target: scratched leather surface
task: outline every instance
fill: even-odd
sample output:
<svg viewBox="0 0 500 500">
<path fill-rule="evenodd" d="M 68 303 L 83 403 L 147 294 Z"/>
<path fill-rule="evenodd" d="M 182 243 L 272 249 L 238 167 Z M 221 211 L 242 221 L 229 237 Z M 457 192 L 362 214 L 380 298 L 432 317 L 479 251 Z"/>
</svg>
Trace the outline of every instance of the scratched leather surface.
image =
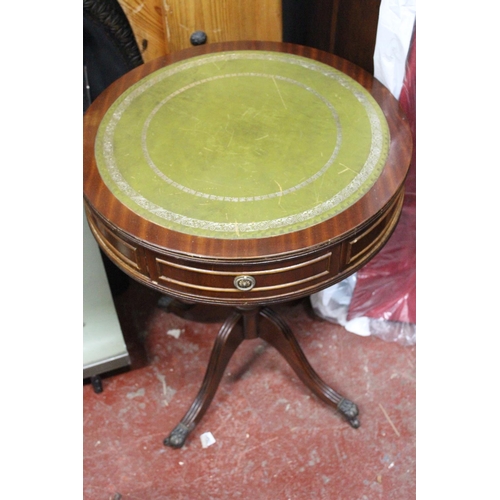
<svg viewBox="0 0 500 500">
<path fill-rule="evenodd" d="M 311 226 L 334 216 L 351 205 L 367 192 L 379 176 L 387 158 L 389 133 L 385 117 L 375 101 L 366 90 L 349 77 L 329 66 L 301 57 L 288 54 L 259 51 L 237 51 L 205 55 L 168 66 L 148 76 L 130 88 L 117 99 L 103 119 L 96 140 L 96 160 L 103 180 L 117 198 L 135 212 L 157 224 L 185 233 L 220 238 L 251 238 L 285 233 Z"/>
</svg>

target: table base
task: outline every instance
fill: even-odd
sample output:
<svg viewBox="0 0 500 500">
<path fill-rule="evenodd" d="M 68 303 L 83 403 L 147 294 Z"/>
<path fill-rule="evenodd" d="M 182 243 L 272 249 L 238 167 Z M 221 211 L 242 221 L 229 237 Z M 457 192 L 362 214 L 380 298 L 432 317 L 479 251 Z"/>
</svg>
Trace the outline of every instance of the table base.
<svg viewBox="0 0 500 500">
<path fill-rule="evenodd" d="M 291 329 L 277 313 L 266 307 L 255 307 L 247 308 L 241 307 L 235 309 L 226 320 L 219 331 L 211 354 L 205 376 L 201 387 L 193 403 L 181 421 L 164 441 L 165 445 L 174 448 L 182 448 L 188 436 L 202 418 L 211 403 L 226 368 L 232 356 L 243 340 L 261 338 L 274 347 L 282 355 L 305 385 L 318 397 L 328 405 L 333 406 L 344 416 L 353 428 L 358 428 L 360 424 L 358 417 L 358 406 L 338 393 L 326 384 L 317 374 L 308 361 Z"/>
</svg>

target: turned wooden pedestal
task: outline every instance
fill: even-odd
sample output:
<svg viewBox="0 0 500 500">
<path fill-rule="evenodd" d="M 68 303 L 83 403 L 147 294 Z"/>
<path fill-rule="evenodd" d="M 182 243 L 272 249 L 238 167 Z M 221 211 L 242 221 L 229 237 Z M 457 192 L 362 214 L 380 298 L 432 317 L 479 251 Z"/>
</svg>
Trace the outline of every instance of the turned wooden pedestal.
<svg viewBox="0 0 500 500">
<path fill-rule="evenodd" d="M 360 424 L 358 418 L 358 409 L 356 405 L 333 390 L 319 377 L 307 360 L 293 333 L 286 323 L 272 309 L 255 307 L 250 309 L 238 308 L 229 316 L 218 333 L 209 362 L 204 380 L 199 392 L 192 405 L 179 424 L 164 441 L 166 445 L 177 448 L 183 445 L 188 435 L 201 419 L 213 398 L 231 357 L 243 340 L 261 338 L 278 350 L 306 386 L 317 396 L 326 403 L 337 408 L 347 419 L 353 428 L 357 428 Z"/>
</svg>

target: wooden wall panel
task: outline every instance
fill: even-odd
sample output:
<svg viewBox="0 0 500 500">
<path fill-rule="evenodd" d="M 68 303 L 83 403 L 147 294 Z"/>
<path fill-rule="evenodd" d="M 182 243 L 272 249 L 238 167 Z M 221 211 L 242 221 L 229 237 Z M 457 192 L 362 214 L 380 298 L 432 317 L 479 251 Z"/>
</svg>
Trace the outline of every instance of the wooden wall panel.
<svg viewBox="0 0 500 500">
<path fill-rule="evenodd" d="M 207 43 L 215 42 L 243 40 L 282 41 L 282 0 L 162 0 L 118 0 L 129 20 L 144 61 L 147 62 L 157 57 L 186 48 L 191 46 L 190 37 L 194 31 L 204 31 L 208 38 Z"/>
<path fill-rule="evenodd" d="M 138 46 L 144 61 L 147 62 L 158 57 L 165 55 L 167 52 L 165 44 L 165 33 L 163 9 L 163 4 L 162 0 L 117 0 L 127 17 L 134 33 Z"/>
<path fill-rule="evenodd" d="M 196 31 L 202 31 L 206 33 L 208 39 L 206 43 L 228 41 L 245 40 L 282 41 L 282 23 L 281 0 L 247 0 L 243 1 L 227 0 L 220 0 L 216 2 L 212 0 L 165 0 L 165 20 L 167 48 L 171 52 L 190 47 L 190 35 Z"/>
<path fill-rule="evenodd" d="M 334 54 L 353 62 L 373 75 L 373 57 L 378 23 L 379 11 L 381 0 L 283 0 L 284 21 L 284 41 L 314 47 Z"/>
<path fill-rule="evenodd" d="M 374 70 L 373 59 L 378 23 L 379 11 L 381 0 L 368 0 L 346 1 L 339 1 L 338 9 L 334 20 L 335 26 L 333 42 L 334 42 L 331 52 L 352 62 L 369 71 L 372 75 Z"/>
<path fill-rule="evenodd" d="M 157 57 L 189 47 L 191 34 L 196 31 L 205 31 L 209 43 L 214 42 L 244 40 L 283 41 L 314 47 L 336 54 L 358 65 L 373 74 L 373 56 L 378 19 L 380 0 L 155 0 L 118 0 L 131 25 L 144 61 L 147 62 Z M 283 39 L 284 27 L 287 35 Z M 286 20 L 283 29 L 283 15 Z"/>
</svg>

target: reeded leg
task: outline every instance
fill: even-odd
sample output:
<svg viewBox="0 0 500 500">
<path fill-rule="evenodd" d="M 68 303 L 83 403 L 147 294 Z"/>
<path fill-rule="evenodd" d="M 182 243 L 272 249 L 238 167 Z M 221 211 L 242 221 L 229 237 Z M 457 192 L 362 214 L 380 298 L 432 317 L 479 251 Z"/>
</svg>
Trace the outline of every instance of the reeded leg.
<svg viewBox="0 0 500 500">
<path fill-rule="evenodd" d="M 356 405 L 336 392 L 323 381 L 317 374 L 309 363 L 295 337 L 288 326 L 276 313 L 269 309 L 265 308 L 260 312 L 262 320 L 259 325 L 259 336 L 279 351 L 305 385 L 317 396 L 326 403 L 331 406 L 336 406 L 337 410 L 344 415 L 352 427 L 357 428 L 361 425 L 358 419 L 358 409 Z"/>
<path fill-rule="evenodd" d="M 218 333 L 210 358 L 206 373 L 201 387 L 192 405 L 181 421 L 164 441 L 164 445 L 176 448 L 182 447 L 187 437 L 201 419 L 208 408 L 215 394 L 226 367 L 233 354 L 244 339 L 244 333 L 240 322 L 242 315 L 238 312 L 233 312 L 223 325 Z"/>
</svg>

